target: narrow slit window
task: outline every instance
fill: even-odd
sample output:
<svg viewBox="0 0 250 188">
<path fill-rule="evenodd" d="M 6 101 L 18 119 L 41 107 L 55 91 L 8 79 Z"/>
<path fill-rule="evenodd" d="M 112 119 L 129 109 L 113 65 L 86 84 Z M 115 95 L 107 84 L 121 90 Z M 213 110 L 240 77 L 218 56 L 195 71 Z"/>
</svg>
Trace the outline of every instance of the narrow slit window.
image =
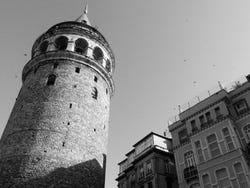
<svg viewBox="0 0 250 188">
<path fill-rule="evenodd" d="M 78 67 L 76 67 L 75 70 L 76 73 L 80 73 L 80 68 Z"/>
<path fill-rule="evenodd" d="M 96 87 L 94 87 L 92 91 L 92 98 L 97 99 L 98 95 L 98 91 Z"/>
<path fill-rule="evenodd" d="M 94 81 L 97 82 L 98 80 L 98 79 L 95 75 L 94 77 Z"/>
<path fill-rule="evenodd" d="M 53 67 L 55 70 L 58 66 L 58 63 L 54 63 Z"/>
<path fill-rule="evenodd" d="M 57 75 L 52 74 L 50 75 L 49 76 L 47 82 L 48 87 L 50 85 L 54 85 L 55 84 L 56 76 Z"/>
<path fill-rule="evenodd" d="M 72 103 L 70 103 L 69 107 L 72 108 Z"/>
</svg>

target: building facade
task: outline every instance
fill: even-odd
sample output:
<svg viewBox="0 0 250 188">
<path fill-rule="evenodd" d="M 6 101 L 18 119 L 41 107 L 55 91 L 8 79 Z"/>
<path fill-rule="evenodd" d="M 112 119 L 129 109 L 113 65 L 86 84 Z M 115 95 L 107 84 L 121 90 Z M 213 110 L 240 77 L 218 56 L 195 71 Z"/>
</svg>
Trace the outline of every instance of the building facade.
<svg viewBox="0 0 250 188">
<path fill-rule="evenodd" d="M 57 24 L 53 26 L 36 40 L 33 46 L 31 60 L 23 67 L 22 78 L 23 83 L 8 121 L 0 142 L 0 187 L 72 187 L 97 188 L 104 187 L 106 154 L 109 119 L 110 99 L 114 92 L 113 74 L 115 66 L 114 55 L 107 41 L 97 29 L 91 26 L 87 16 L 87 8 L 84 12 L 76 21 L 70 21 Z"/>
<path fill-rule="evenodd" d="M 249 153 L 250 129 L 250 75 L 242 79 L 231 84 L 227 88 L 220 85 L 218 89 L 213 92 L 208 92 L 208 97 L 202 99 L 197 96 L 198 102 L 193 106 L 190 102 L 185 110 L 179 113 L 178 119 L 177 119 L 169 125 L 169 131 L 171 132 L 173 140 L 173 148 L 176 164 L 179 186 L 181 188 L 197 188 L 201 187 L 208 188 L 246 188 L 250 187 Z"/>
<path fill-rule="evenodd" d="M 119 170 L 118 178 L 117 179 L 119 188 L 178 188 L 177 177 L 174 162 L 174 157 L 171 151 L 172 147 L 172 140 L 152 132 L 146 136 L 135 144 L 133 146 L 132 150 L 126 154 L 126 159 L 122 161 L 118 164 L 120 169 Z"/>
</svg>

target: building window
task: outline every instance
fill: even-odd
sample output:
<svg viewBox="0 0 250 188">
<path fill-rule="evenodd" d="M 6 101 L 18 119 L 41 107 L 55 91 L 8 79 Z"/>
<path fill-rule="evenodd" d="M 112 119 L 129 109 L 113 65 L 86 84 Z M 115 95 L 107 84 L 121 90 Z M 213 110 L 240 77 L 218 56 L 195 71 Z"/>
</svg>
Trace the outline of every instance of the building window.
<svg viewBox="0 0 250 188">
<path fill-rule="evenodd" d="M 211 113 L 210 112 L 206 112 L 205 114 L 207 123 L 211 123 L 212 122 Z"/>
<path fill-rule="evenodd" d="M 249 109 L 247 103 L 245 99 L 242 99 L 240 100 L 234 104 L 234 107 L 238 116 L 239 115 L 246 113 Z"/>
<path fill-rule="evenodd" d="M 198 183 L 193 183 L 195 184 L 191 184 L 190 187 L 191 188 L 200 188 L 200 184 Z M 209 188 L 211 187 L 207 187 L 205 188 Z"/>
<path fill-rule="evenodd" d="M 151 182 L 148 183 L 148 188 L 153 188 L 153 183 Z"/>
<path fill-rule="evenodd" d="M 194 120 L 191 121 L 191 126 L 192 132 L 196 132 L 198 129 L 196 125 L 196 121 Z"/>
<path fill-rule="evenodd" d="M 240 162 L 239 162 L 235 164 L 234 163 L 234 168 L 236 173 L 237 179 L 238 182 L 241 188 L 248 188 L 249 186 L 247 182 L 246 176 L 243 170 L 242 166 Z"/>
<path fill-rule="evenodd" d="M 216 171 L 216 176 L 218 183 L 219 188 L 232 188 L 231 184 L 230 183 L 229 176 L 228 178 L 227 170 L 224 168 L 220 169 Z"/>
<path fill-rule="evenodd" d="M 214 134 L 212 134 L 207 137 L 208 146 L 210 151 L 211 157 L 215 157 L 221 154 L 217 141 L 216 135 Z"/>
<path fill-rule="evenodd" d="M 204 160 L 203 151 L 202 150 L 200 141 L 196 141 L 195 144 L 195 145 L 197 156 L 199 163 L 206 161 Z"/>
<path fill-rule="evenodd" d="M 151 160 L 150 160 L 146 162 L 146 175 L 147 175 L 152 173 L 152 165 Z"/>
<path fill-rule="evenodd" d="M 244 132 L 247 137 L 248 141 L 250 140 L 250 124 L 249 124 L 245 126 L 244 125 L 243 130 Z"/>
<path fill-rule="evenodd" d="M 165 170 L 167 174 L 174 174 L 176 172 L 175 165 L 171 160 L 168 159 L 164 161 L 165 163 Z"/>
<path fill-rule="evenodd" d="M 139 180 L 140 180 L 144 178 L 144 171 L 143 164 L 139 166 L 139 176 L 138 174 Z"/>
<path fill-rule="evenodd" d="M 224 138 L 224 140 L 225 140 L 229 151 L 234 150 L 235 149 L 234 144 L 232 139 L 228 128 L 226 127 L 227 128 L 223 128 L 222 130 Z"/>
<path fill-rule="evenodd" d="M 211 188 L 211 186 L 209 176 L 210 175 L 206 174 L 202 176 L 202 180 L 203 182 L 204 188 Z"/>
<path fill-rule="evenodd" d="M 40 44 L 39 49 L 41 53 L 45 53 L 48 47 L 49 43 L 48 41 L 44 41 Z"/>
<path fill-rule="evenodd" d="M 58 66 L 58 63 L 54 63 L 53 67 L 55 70 Z"/>
<path fill-rule="evenodd" d="M 55 47 L 59 50 L 66 50 L 68 43 L 68 38 L 65 36 L 62 36 L 58 37 L 55 41 Z"/>
<path fill-rule="evenodd" d="M 93 56 L 96 61 L 101 62 L 102 62 L 104 56 L 102 51 L 101 48 L 97 47 L 95 47 L 93 51 Z"/>
<path fill-rule="evenodd" d="M 92 98 L 97 99 L 98 95 L 98 91 L 96 87 L 94 87 L 91 94 L 92 94 Z"/>
<path fill-rule="evenodd" d="M 202 116 L 199 116 L 199 120 L 201 125 L 201 128 L 203 128 L 205 124 L 205 120 L 204 115 L 200 115 Z"/>
<path fill-rule="evenodd" d="M 80 68 L 78 67 L 76 67 L 75 70 L 76 73 L 80 73 Z"/>
<path fill-rule="evenodd" d="M 179 132 L 178 131 L 179 139 L 180 144 L 182 144 L 188 141 L 188 137 L 187 130 L 186 128 L 184 129 Z"/>
<path fill-rule="evenodd" d="M 189 151 L 184 154 L 185 166 L 187 167 L 196 166 L 194 156 L 193 151 Z"/>
<path fill-rule="evenodd" d="M 87 52 L 88 46 L 88 42 L 84 39 L 80 38 L 76 40 L 75 43 L 75 52 L 81 54 L 81 55 L 85 55 Z"/>
<path fill-rule="evenodd" d="M 48 87 L 50 85 L 54 85 L 55 84 L 56 76 L 57 75 L 52 74 L 48 76 L 47 83 Z"/>
<path fill-rule="evenodd" d="M 215 110 L 216 119 L 218 119 L 222 117 L 221 110 L 220 112 L 220 107 L 217 107 L 213 110 Z"/>
</svg>

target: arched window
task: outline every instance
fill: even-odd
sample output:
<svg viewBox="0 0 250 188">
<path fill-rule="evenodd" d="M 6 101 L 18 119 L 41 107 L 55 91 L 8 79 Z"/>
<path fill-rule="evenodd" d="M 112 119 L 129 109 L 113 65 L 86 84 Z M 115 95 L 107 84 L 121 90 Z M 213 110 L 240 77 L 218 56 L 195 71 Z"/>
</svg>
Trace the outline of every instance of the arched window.
<svg viewBox="0 0 250 188">
<path fill-rule="evenodd" d="M 247 182 L 246 176 L 242 167 L 241 163 L 239 162 L 238 162 L 234 164 L 234 168 L 236 173 L 238 183 L 240 184 L 240 187 L 249 187 L 248 183 Z"/>
<path fill-rule="evenodd" d="M 49 43 L 48 41 L 44 41 L 40 44 L 39 49 L 41 53 L 45 53 L 47 50 Z"/>
<path fill-rule="evenodd" d="M 78 38 L 75 42 L 75 52 L 80 54 L 85 55 L 87 51 L 88 47 L 88 42 L 84 39 L 79 38 L 79 40 Z"/>
<path fill-rule="evenodd" d="M 249 124 L 245 126 L 244 126 L 243 130 L 246 136 L 247 136 L 248 142 L 250 139 L 250 124 Z"/>
<path fill-rule="evenodd" d="M 109 72 L 111 72 L 111 65 L 109 60 L 107 58 L 106 63 L 106 70 Z"/>
<path fill-rule="evenodd" d="M 54 85 L 55 84 L 56 76 L 57 75 L 52 74 L 48 76 L 47 83 L 48 87 L 50 85 Z"/>
<path fill-rule="evenodd" d="M 101 48 L 97 47 L 95 47 L 93 51 L 93 56 L 96 61 L 101 62 L 102 62 L 104 56 L 102 51 Z"/>
<path fill-rule="evenodd" d="M 98 91 L 96 87 L 95 86 L 92 90 L 92 94 L 91 92 L 92 96 L 92 98 L 97 99 L 98 95 Z"/>
<path fill-rule="evenodd" d="M 204 174 L 202 177 L 204 188 L 211 188 L 211 186 L 210 179 L 208 174 Z"/>
<path fill-rule="evenodd" d="M 231 188 L 231 184 L 230 181 L 226 168 L 221 168 L 223 169 L 216 170 L 216 177 L 218 182 L 218 186 L 221 187 L 227 187 Z"/>
<path fill-rule="evenodd" d="M 62 36 L 58 37 L 55 41 L 55 47 L 59 50 L 66 50 L 68 43 L 68 38 L 64 36 Z"/>
</svg>

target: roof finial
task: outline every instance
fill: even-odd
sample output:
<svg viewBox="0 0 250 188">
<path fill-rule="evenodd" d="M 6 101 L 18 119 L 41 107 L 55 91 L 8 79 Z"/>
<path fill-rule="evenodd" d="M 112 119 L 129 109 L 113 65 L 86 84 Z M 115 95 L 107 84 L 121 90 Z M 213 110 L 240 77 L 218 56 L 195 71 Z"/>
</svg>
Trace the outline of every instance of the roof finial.
<svg viewBox="0 0 250 188">
<path fill-rule="evenodd" d="M 85 13 L 87 16 L 88 12 L 88 4 L 86 3 L 84 11 L 84 15 Z"/>
<path fill-rule="evenodd" d="M 91 25 L 89 20 L 87 16 L 88 12 L 88 5 L 86 2 L 85 8 L 82 15 L 74 21 L 84 23 L 86 23 L 84 24 Z"/>
</svg>

